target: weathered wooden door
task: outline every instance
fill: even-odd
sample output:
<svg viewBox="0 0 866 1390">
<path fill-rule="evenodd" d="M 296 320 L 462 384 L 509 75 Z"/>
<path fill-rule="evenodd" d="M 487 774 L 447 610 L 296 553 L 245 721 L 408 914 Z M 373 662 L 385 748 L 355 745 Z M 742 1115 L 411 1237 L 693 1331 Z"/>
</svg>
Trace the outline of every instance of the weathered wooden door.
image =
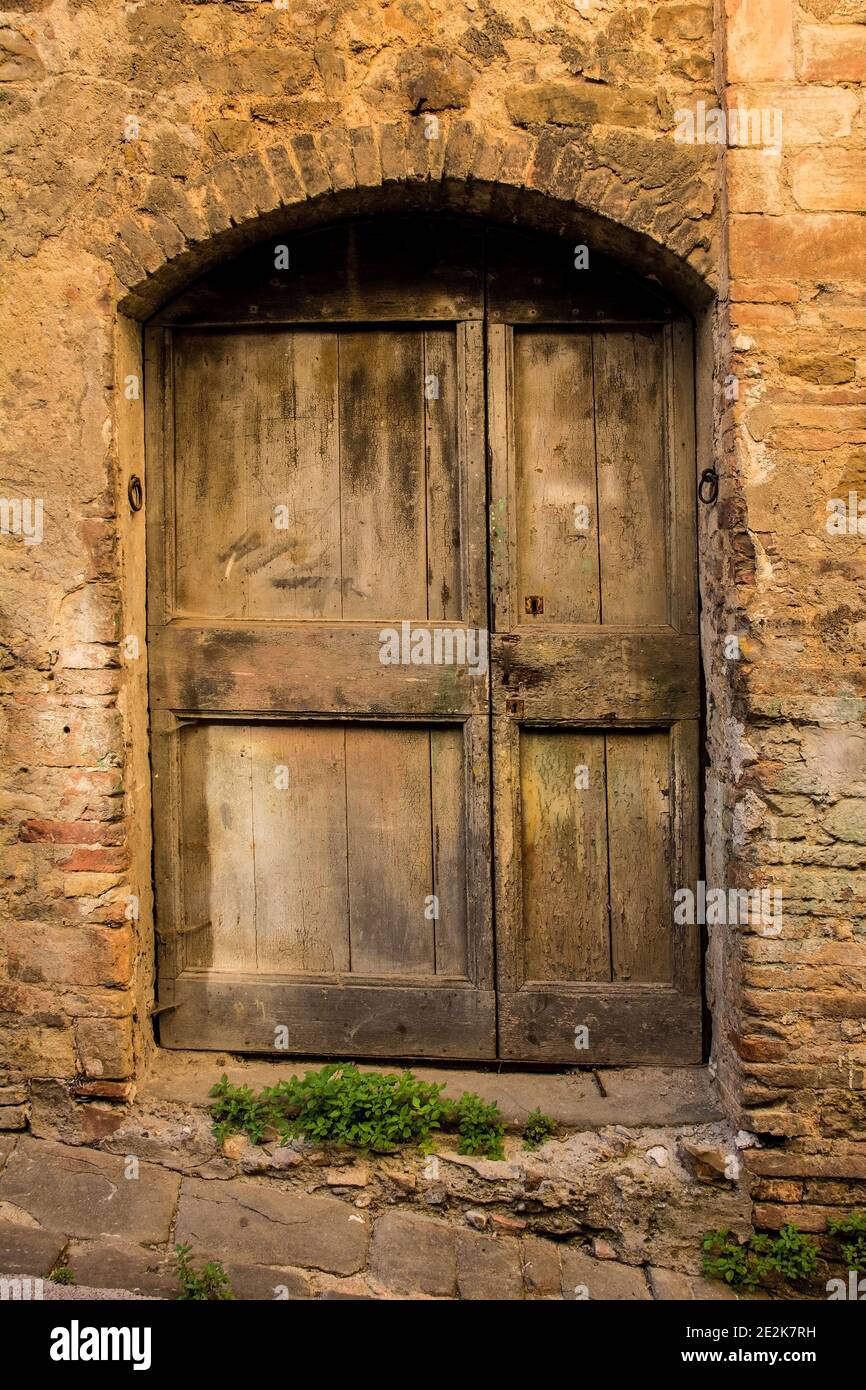
<svg viewBox="0 0 866 1390">
<path fill-rule="evenodd" d="M 699 943 L 694 928 L 673 925 L 674 886 L 694 884 L 698 870 L 698 745 L 699 679 L 695 539 L 695 465 L 691 328 L 653 294 L 609 273 L 574 268 L 569 249 L 548 256 L 542 276 L 519 273 L 534 251 L 514 234 L 491 233 L 488 247 L 491 494 L 494 805 L 500 1056 L 570 1062 L 697 1061 L 701 1054 Z"/>
<path fill-rule="evenodd" d="M 147 328 L 149 616 L 161 1042 L 173 1046 L 316 1054 L 492 1058 L 501 1057 L 555 1061 L 695 1061 L 701 1054 L 697 943 L 673 924 L 672 889 L 697 877 L 697 663 L 691 333 L 662 300 L 598 264 L 582 282 L 565 246 L 446 218 L 363 221 L 266 245 L 182 295 Z M 490 846 L 495 843 L 495 968 Z"/>
<path fill-rule="evenodd" d="M 259 1051 L 486 1057 L 495 1054 L 489 842 L 489 770 L 487 630 L 482 281 L 471 230 L 395 243 L 367 223 L 351 230 L 293 239 L 288 266 L 280 244 L 258 250 L 222 296 L 205 283 L 150 329 L 150 390 L 166 407 L 153 415 L 153 454 L 163 458 L 151 496 L 151 564 L 164 583 L 155 594 L 149 629 L 154 740 L 157 874 L 164 1042 Z M 470 277 L 441 277 L 469 237 Z"/>
</svg>

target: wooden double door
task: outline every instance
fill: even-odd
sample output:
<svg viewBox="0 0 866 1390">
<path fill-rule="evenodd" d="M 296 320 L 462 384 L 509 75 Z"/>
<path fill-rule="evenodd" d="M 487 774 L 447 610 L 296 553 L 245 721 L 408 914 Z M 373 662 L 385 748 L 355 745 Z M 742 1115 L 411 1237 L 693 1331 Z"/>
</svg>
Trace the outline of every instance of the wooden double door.
<svg viewBox="0 0 866 1390">
<path fill-rule="evenodd" d="M 583 1063 L 698 1061 L 702 1052 L 698 928 L 674 924 L 673 891 L 698 879 L 699 658 L 697 637 L 693 356 L 690 324 L 657 293 L 594 256 L 579 270 L 570 242 L 443 217 L 358 221 L 274 240 L 196 284 L 146 328 L 148 623 L 161 1043 L 168 1046 L 331 1056 L 494 1059 Z"/>
</svg>

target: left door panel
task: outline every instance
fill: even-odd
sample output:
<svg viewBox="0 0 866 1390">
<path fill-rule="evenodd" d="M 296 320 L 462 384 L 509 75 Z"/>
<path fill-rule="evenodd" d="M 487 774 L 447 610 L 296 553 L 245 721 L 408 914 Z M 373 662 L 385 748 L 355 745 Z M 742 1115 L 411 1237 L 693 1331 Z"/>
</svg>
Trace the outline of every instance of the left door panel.
<svg viewBox="0 0 866 1390">
<path fill-rule="evenodd" d="M 454 660 L 472 630 L 486 629 L 482 327 L 476 322 L 147 330 L 149 648 L 153 757 L 161 1041 L 169 1046 L 355 1055 L 490 1057 L 495 1050 L 489 850 L 488 679 L 485 664 Z"/>
</svg>

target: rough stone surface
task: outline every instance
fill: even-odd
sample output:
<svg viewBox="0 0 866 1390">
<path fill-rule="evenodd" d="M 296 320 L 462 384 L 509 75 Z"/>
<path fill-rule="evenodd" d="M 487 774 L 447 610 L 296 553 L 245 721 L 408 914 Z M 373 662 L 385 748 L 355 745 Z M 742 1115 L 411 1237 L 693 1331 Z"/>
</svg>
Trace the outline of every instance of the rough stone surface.
<svg viewBox="0 0 866 1390">
<path fill-rule="evenodd" d="M 176 1226 L 177 1240 L 208 1251 L 212 1257 L 252 1264 L 295 1265 L 346 1275 L 359 1271 L 365 1263 L 369 1233 L 367 1219 L 335 1198 L 296 1195 L 268 1186 L 240 1180 L 221 1182 L 184 1178 L 182 1186 Z"/>
<path fill-rule="evenodd" d="M 23 1274 L 46 1276 L 55 1266 L 65 1243 L 64 1237 L 53 1232 L 28 1227 L 0 1220 L 0 1270 L 12 1275 Z"/>
<path fill-rule="evenodd" d="M 474 1300 L 519 1299 L 523 1297 L 523 1277 L 519 1245 L 516 1240 L 460 1230 L 457 1235 L 458 1292 L 461 1299 Z"/>
<path fill-rule="evenodd" d="M 175 1260 L 167 1253 L 120 1241 L 73 1241 L 69 1243 L 64 1262 L 73 1272 L 77 1284 L 93 1287 L 123 1288 L 132 1293 L 157 1298 L 178 1298 L 179 1286 Z"/>
<path fill-rule="evenodd" d="M 225 1267 L 233 1293 L 237 1299 L 251 1301 L 283 1301 L 309 1298 L 311 1294 L 310 1278 L 300 1270 L 270 1266 L 229 1262 Z"/>
<path fill-rule="evenodd" d="M 562 1293 L 564 1299 L 593 1300 L 621 1300 L 626 1301 L 647 1300 L 651 1297 L 643 1270 L 605 1260 L 597 1260 L 579 1250 L 564 1248 L 561 1255 L 562 1263 Z"/>
<path fill-rule="evenodd" d="M 22 1138 L 0 1176 L 0 1200 L 19 1206 L 47 1230 L 85 1238 L 116 1235 L 138 1242 L 158 1242 L 167 1240 L 178 1192 L 178 1178 L 154 1165 L 140 1163 L 137 1177 L 126 1177 L 124 1159 L 89 1149 L 75 1148 Z"/>
<path fill-rule="evenodd" d="M 579 1223 L 560 1229 L 555 1238 L 531 1232 L 533 1193 L 542 1188 L 547 1212 L 576 1208 L 578 1189 L 543 1180 L 545 1160 L 533 1154 L 534 1169 L 523 1173 L 530 1186 L 512 1198 L 509 1212 L 505 1190 L 488 1177 L 490 1222 L 483 1232 L 466 1226 L 467 1202 L 444 1181 L 392 1186 L 393 1159 L 369 1159 L 364 1215 L 358 1213 L 355 1191 L 346 1187 L 340 1196 L 318 1196 L 309 1190 L 327 1177 L 327 1153 L 310 1150 L 288 1179 L 276 1171 L 253 1182 L 245 1178 L 184 1178 L 175 1222 L 161 1240 L 143 1239 L 138 1214 L 127 1206 L 118 1211 L 129 1224 L 112 1235 L 82 1238 L 44 1230 L 24 1204 L 34 1205 L 27 1193 L 19 1193 L 20 1206 L 0 1201 L 0 1257 L 10 1276 L 43 1278 L 60 1263 L 71 1269 L 77 1286 L 100 1289 L 120 1287 L 133 1297 L 178 1298 L 175 1244 L 188 1243 L 194 1269 L 214 1259 L 224 1266 L 235 1299 L 277 1301 L 304 1299 L 458 1299 L 467 1301 L 584 1298 L 623 1300 L 648 1297 L 646 1279 L 656 1299 L 734 1297 L 726 1288 L 688 1273 L 695 1250 L 689 1248 L 684 1269 L 650 1267 L 646 1242 L 641 1258 L 626 1257 Z M 30 1140 L 28 1166 L 30 1190 L 56 1178 L 56 1144 Z M 107 1156 L 81 1148 L 75 1152 L 82 1163 Z M 429 1166 L 426 1156 L 404 1155 L 401 1162 Z M 423 1212 L 426 1195 L 438 1193 L 434 1213 Z M 631 1222 L 627 1204 L 616 1229 Z M 619 1244 L 636 1251 L 639 1243 L 619 1238 Z"/>
<path fill-rule="evenodd" d="M 381 1218 L 374 1231 L 371 1267 L 374 1275 L 385 1286 L 404 1293 L 419 1292 L 441 1297 L 450 1297 L 455 1294 L 457 1275 L 455 1232 L 447 1226 L 428 1218 L 394 1212 Z M 419 1260 L 419 1251 L 423 1251 L 423 1258 Z"/>
</svg>

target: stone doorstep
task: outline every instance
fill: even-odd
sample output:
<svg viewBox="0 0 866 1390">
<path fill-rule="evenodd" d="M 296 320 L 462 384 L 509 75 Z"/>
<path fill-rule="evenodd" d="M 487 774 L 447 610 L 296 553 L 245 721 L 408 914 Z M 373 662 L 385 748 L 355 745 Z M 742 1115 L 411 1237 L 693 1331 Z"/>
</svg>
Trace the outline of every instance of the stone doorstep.
<svg viewBox="0 0 866 1390">
<path fill-rule="evenodd" d="M 81 1289 L 124 1289 L 130 1297 L 175 1298 L 177 1289 L 173 1245 L 179 1241 L 191 1244 L 195 1261 L 221 1260 L 241 1300 L 328 1298 L 504 1300 L 542 1299 L 591 1300 L 707 1299 L 732 1297 L 731 1290 L 676 1271 L 619 1259 L 609 1241 L 596 1239 L 594 1254 L 572 1239 L 551 1239 L 527 1231 L 521 1220 L 500 1217 L 497 1230 L 474 1228 L 484 1216 L 493 1227 L 497 1214 L 474 1208 L 445 1217 L 412 1210 L 359 1211 L 351 1198 L 312 1194 L 261 1178 L 208 1179 L 185 1177 L 142 1162 L 137 1179 L 127 1177 L 124 1157 L 25 1137 L 18 1141 L 0 1177 L 0 1266 L 11 1275 L 46 1277 L 61 1259 L 72 1268 Z M 488 1161 L 463 1159 L 455 1169 L 487 1182 L 484 1173 L 498 1167 Z"/>
<path fill-rule="evenodd" d="M 592 1236 L 592 1256 L 609 1268 L 660 1267 L 694 1278 L 701 1268 L 695 1233 L 725 1225 L 743 1235 L 750 1229 L 748 1193 L 708 1169 L 702 1181 L 686 1155 L 727 1152 L 735 1141 L 725 1125 L 688 1126 L 683 1130 L 629 1130 L 621 1126 L 565 1136 L 528 1153 L 517 1137 L 506 1137 L 507 1161 L 497 1162 L 441 1150 L 428 1158 L 414 1151 L 378 1158 L 277 1145 L 255 1146 L 239 1135 L 217 1148 L 205 1113 L 163 1104 L 143 1113 L 134 1106 L 125 1124 L 98 1150 L 27 1136 L 18 1139 L 0 1174 L 0 1220 L 61 1234 L 74 1243 L 88 1284 L 121 1284 L 160 1297 L 166 1273 L 152 1255 L 182 1241 L 191 1244 L 197 1257 L 257 1271 L 246 1276 L 257 1287 L 287 1286 L 292 1297 L 317 1296 L 320 1276 L 340 1281 L 370 1274 L 380 1287 L 360 1296 L 491 1298 L 491 1289 L 509 1289 L 509 1297 L 571 1297 L 580 1277 L 561 1279 L 559 1251 L 580 1251 Z M 414 1221 L 424 1234 L 425 1266 L 419 1273 L 418 1239 L 390 1251 L 387 1235 Z M 313 1281 L 305 1294 L 291 1271 L 306 1271 Z M 129 1156 L 137 1156 L 137 1177 L 127 1176 Z"/>
<path fill-rule="evenodd" d="M 359 1065 L 360 1071 L 408 1069 L 425 1082 L 444 1083 L 448 1095 L 456 1098 L 464 1091 L 475 1091 L 486 1103 L 496 1101 L 508 1127 L 521 1127 L 530 1113 L 538 1107 L 564 1129 L 589 1130 L 615 1125 L 631 1127 L 670 1127 L 718 1122 L 724 1118 L 706 1066 L 610 1068 L 596 1068 L 604 1096 L 591 1070 L 565 1069 L 556 1072 L 459 1068 L 384 1061 Z M 320 1067 L 335 1059 L 281 1060 L 244 1059 L 231 1054 L 206 1054 L 158 1049 L 152 1054 L 149 1071 L 137 1090 L 137 1102 L 144 1107 L 160 1102 L 206 1108 L 210 1088 L 224 1072 L 233 1084 L 247 1084 L 255 1090 Z"/>
</svg>

